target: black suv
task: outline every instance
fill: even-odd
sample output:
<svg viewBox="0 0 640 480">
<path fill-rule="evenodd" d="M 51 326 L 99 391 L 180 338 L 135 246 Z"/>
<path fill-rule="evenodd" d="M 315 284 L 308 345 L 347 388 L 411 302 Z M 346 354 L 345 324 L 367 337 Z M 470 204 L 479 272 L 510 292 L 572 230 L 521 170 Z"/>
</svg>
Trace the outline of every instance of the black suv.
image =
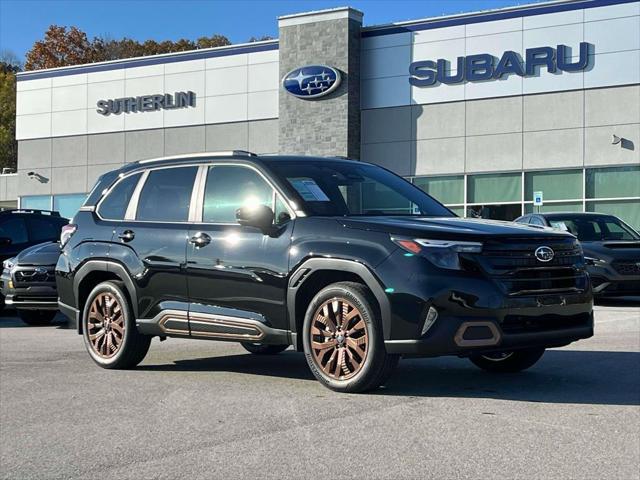
<svg viewBox="0 0 640 480">
<path fill-rule="evenodd" d="M 58 212 L 45 210 L 24 209 L 0 210 L 0 259 L 3 263 L 3 268 L 7 267 L 6 260 L 13 267 L 12 258 L 25 249 L 46 242 L 59 240 L 62 227 L 68 223 L 68 219 L 61 217 Z M 0 311 L 4 306 L 4 296 L 0 295 Z M 5 287 L 4 283 L 0 283 L 0 288 Z"/>
<path fill-rule="evenodd" d="M 76 322 L 92 360 L 105 368 L 125 368 L 137 365 L 146 355 L 152 335 L 238 341 L 254 354 L 277 353 L 292 345 L 303 352 L 315 377 L 333 390 L 357 392 L 372 389 L 385 382 L 402 353 L 429 356 L 452 355 L 467 357 L 486 370 L 515 372 L 532 366 L 547 348 L 562 346 L 593 335 L 592 293 L 580 246 L 573 235 L 509 223 L 460 219 L 426 193 L 386 169 L 368 163 L 329 158 L 262 156 L 237 151 L 138 162 L 102 176 L 71 224 L 62 232 L 63 249 L 56 268 L 60 309 Z"/>
</svg>

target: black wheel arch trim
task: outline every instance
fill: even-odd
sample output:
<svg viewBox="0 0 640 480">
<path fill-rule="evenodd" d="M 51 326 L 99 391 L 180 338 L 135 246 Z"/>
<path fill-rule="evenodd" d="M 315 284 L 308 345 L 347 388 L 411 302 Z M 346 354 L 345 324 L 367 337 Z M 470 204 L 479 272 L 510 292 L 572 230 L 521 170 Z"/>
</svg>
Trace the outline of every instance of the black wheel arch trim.
<svg viewBox="0 0 640 480">
<path fill-rule="evenodd" d="M 77 308 L 81 317 L 83 308 L 79 303 L 80 295 L 80 286 L 85 278 L 93 272 L 107 272 L 115 274 L 124 284 L 131 301 L 132 312 L 137 319 L 138 311 L 137 295 L 135 286 L 128 271 L 125 266 L 112 260 L 96 260 L 90 260 L 83 264 L 76 272 L 73 279 L 73 290 Z M 80 317 L 77 323 L 78 333 L 82 333 L 82 323 Z"/>
<path fill-rule="evenodd" d="M 292 336 L 293 345 L 296 344 L 297 331 L 296 320 L 297 316 L 296 307 L 296 296 L 298 291 L 313 274 L 318 271 L 329 271 L 348 272 L 358 275 L 373 294 L 378 302 L 381 312 L 383 333 L 385 341 L 390 338 L 391 330 L 391 306 L 382 284 L 375 274 L 364 264 L 353 260 L 325 258 L 313 258 L 307 260 L 298 266 L 289 278 L 287 293 L 287 307 L 289 319 L 289 326 Z"/>
</svg>

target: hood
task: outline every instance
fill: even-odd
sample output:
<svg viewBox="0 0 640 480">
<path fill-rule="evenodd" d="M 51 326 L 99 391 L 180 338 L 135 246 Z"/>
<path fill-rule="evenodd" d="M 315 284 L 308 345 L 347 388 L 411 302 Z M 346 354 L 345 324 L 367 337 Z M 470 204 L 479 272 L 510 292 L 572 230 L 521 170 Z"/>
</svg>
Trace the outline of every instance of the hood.
<svg viewBox="0 0 640 480">
<path fill-rule="evenodd" d="M 15 258 L 15 264 L 22 265 L 35 265 L 48 266 L 56 264 L 60 253 L 60 246 L 58 242 L 48 242 L 40 244 L 28 248 L 19 253 Z"/>
<path fill-rule="evenodd" d="M 469 219 L 454 217 L 423 217 L 363 216 L 361 217 L 344 217 L 339 220 L 345 227 L 350 228 L 380 232 L 398 235 L 412 236 L 418 238 L 451 239 L 461 240 L 468 239 L 480 239 L 490 237 L 503 237 L 550 238 L 573 238 L 572 234 L 544 227 L 533 226 L 511 222 L 481 219 Z"/>
<path fill-rule="evenodd" d="M 640 241 L 601 241 L 599 242 L 581 242 L 581 243 L 585 256 L 607 260 L 619 259 L 622 260 L 640 260 Z"/>
</svg>

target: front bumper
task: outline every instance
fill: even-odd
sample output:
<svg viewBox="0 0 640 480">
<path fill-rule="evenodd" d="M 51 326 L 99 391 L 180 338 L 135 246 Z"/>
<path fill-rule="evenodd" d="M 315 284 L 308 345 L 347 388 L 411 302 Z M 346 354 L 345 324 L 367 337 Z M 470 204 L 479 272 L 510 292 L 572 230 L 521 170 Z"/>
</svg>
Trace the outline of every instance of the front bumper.
<svg viewBox="0 0 640 480">
<path fill-rule="evenodd" d="M 10 272 L 5 269 L 0 278 L 0 286 L 4 300 L 6 306 L 26 310 L 58 310 L 58 297 L 55 282 L 43 283 L 39 283 L 34 285 L 14 284 Z"/>
<path fill-rule="evenodd" d="M 635 296 L 640 295 L 640 275 L 627 273 L 623 274 L 617 271 L 611 263 L 601 265 L 589 265 L 587 268 L 590 275 L 594 296 Z"/>
</svg>

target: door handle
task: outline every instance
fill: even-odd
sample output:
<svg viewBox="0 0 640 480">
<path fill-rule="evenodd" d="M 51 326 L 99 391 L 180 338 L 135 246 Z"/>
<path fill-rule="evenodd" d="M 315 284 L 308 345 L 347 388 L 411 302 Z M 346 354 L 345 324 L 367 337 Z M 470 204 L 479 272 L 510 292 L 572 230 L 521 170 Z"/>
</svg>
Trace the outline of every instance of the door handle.
<svg viewBox="0 0 640 480">
<path fill-rule="evenodd" d="M 203 232 L 199 232 L 192 236 L 189 240 L 189 242 L 194 245 L 195 245 L 196 248 L 200 248 L 205 246 L 209 244 L 211 241 L 211 237 L 205 233 Z"/>
<path fill-rule="evenodd" d="M 135 237 L 135 233 L 131 230 L 125 230 L 120 235 L 119 233 L 118 238 L 122 240 L 124 242 L 128 242 L 132 241 Z"/>
</svg>

